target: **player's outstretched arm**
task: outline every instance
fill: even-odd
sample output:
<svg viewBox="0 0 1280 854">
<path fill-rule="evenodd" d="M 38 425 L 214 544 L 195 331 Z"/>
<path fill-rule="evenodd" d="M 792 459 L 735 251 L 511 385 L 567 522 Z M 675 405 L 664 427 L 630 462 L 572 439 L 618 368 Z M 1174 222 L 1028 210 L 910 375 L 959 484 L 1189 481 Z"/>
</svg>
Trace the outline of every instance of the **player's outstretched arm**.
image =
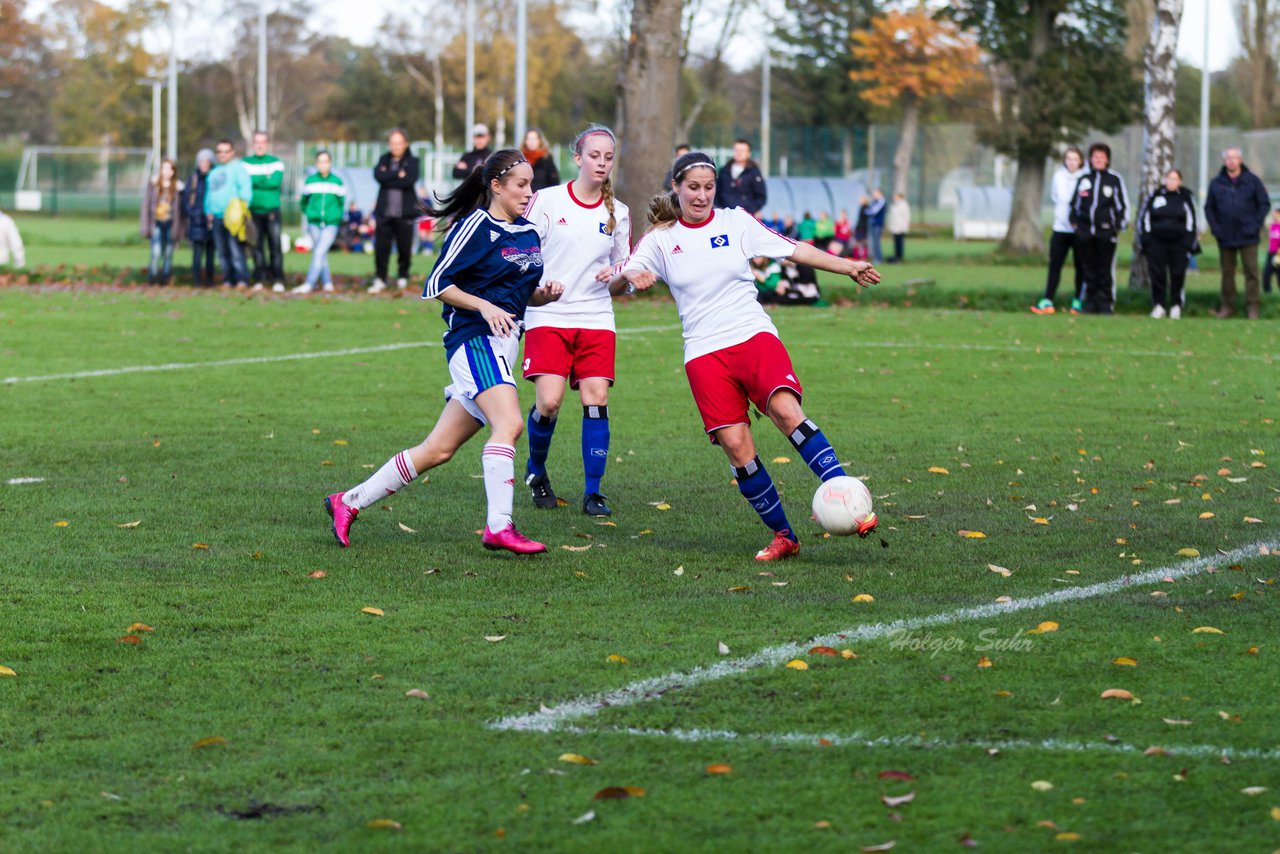
<svg viewBox="0 0 1280 854">
<path fill-rule="evenodd" d="M 515 332 L 516 326 L 515 316 L 482 298 L 462 290 L 454 285 L 450 285 L 437 294 L 435 297 L 451 307 L 479 312 L 488 324 L 495 337 L 507 337 Z"/>
<path fill-rule="evenodd" d="M 805 243 L 797 243 L 794 252 L 790 257 L 792 261 L 829 272 L 847 276 L 862 287 L 868 287 L 879 282 L 881 278 L 880 274 L 870 262 L 856 261 L 831 254 Z"/>
</svg>

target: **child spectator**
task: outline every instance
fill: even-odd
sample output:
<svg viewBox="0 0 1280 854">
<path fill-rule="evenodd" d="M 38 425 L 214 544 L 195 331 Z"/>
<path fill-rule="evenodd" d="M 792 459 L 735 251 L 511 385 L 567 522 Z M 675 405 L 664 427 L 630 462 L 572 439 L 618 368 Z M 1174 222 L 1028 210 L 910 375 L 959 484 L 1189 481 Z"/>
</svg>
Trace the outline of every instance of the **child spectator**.
<svg viewBox="0 0 1280 854">
<path fill-rule="evenodd" d="M 809 211 L 805 211 L 801 220 L 796 229 L 796 239 L 802 242 L 813 246 L 816 236 L 816 223 Z"/>
<path fill-rule="evenodd" d="M 910 228 L 911 212 L 909 203 L 902 193 L 895 193 L 889 208 L 887 220 L 887 227 L 893 239 L 894 249 L 893 257 L 887 259 L 891 263 L 901 263 L 904 259 L 904 245 L 905 237 Z"/>
<path fill-rule="evenodd" d="M 1276 271 L 1276 257 L 1280 247 L 1280 207 L 1272 212 L 1269 228 L 1269 245 L 1263 277 L 1263 290 L 1269 294 L 1272 289 L 1272 274 L 1280 276 L 1280 271 Z"/>
<path fill-rule="evenodd" d="M 24 267 L 26 263 L 24 245 L 16 224 L 13 219 L 2 211 L 0 211 L 0 268 L 10 265 L 15 269 Z"/>
<path fill-rule="evenodd" d="M 852 246 L 852 225 L 846 209 L 841 209 L 834 225 L 834 240 L 839 246 L 835 254 L 847 255 Z"/>
<path fill-rule="evenodd" d="M 853 233 L 854 246 L 851 255 L 854 260 L 866 260 L 868 253 L 867 249 L 869 226 L 869 214 L 870 198 L 863 195 L 859 200 L 859 209 Z"/>
</svg>

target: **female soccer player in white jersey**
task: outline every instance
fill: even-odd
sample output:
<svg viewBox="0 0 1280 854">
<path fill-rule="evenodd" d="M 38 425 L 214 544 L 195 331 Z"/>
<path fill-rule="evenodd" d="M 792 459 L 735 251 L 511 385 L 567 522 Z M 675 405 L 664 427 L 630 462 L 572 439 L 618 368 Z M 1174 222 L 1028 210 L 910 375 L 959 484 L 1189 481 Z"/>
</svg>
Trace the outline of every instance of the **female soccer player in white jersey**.
<svg viewBox="0 0 1280 854">
<path fill-rule="evenodd" d="M 508 149 L 491 154 L 480 169 L 473 171 L 439 209 L 428 208 L 431 217 L 450 217 L 453 223 L 422 295 L 444 302 L 443 315 L 447 327 L 444 343 L 452 384 L 445 389 L 446 405 L 430 435 L 420 444 L 395 455 L 364 483 L 326 497 L 325 505 L 333 520 L 333 533 L 341 546 L 349 546 L 349 529 L 361 510 L 403 488 L 426 471 L 445 462 L 487 423 L 492 431 L 482 455 L 488 513 L 482 541 L 485 548 L 527 554 L 545 551 L 545 546 L 522 535 L 512 524 L 515 443 L 524 425 L 513 373 L 526 306 L 555 301 L 564 292 L 562 283 L 542 280 L 542 259 L 537 231 L 523 216 L 531 196 L 532 170 L 519 151 Z"/>
<path fill-rule="evenodd" d="M 612 515 L 600 488 L 609 452 L 608 391 L 614 380 L 615 330 L 609 280 L 630 251 L 630 216 L 627 206 L 613 197 L 611 178 L 617 141 L 609 128 L 593 124 L 577 136 L 572 149 L 580 172 L 574 181 L 538 191 L 525 214 L 541 237 L 544 279 L 564 282 L 564 295 L 556 302 L 526 312 L 524 378 L 535 383 L 536 401 L 528 416 L 529 458 L 526 465 L 526 481 L 536 507 L 555 508 L 558 502 L 546 472 L 546 461 L 567 384 L 578 390 L 583 407 L 581 448 L 584 468 L 583 512 L 594 517 Z"/>
<path fill-rule="evenodd" d="M 800 544 L 783 510 L 777 490 L 756 453 L 749 426 L 748 403 L 756 405 L 784 433 L 817 476 L 823 480 L 846 474 L 827 439 L 801 408 L 802 388 L 774 325 L 756 299 L 750 262 L 753 257 L 787 258 L 826 271 L 847 275 L 863 287 L 879 282 L 880 275 L 869 263 L 841 258 L 774 233 L 742 209 L 713 209 L 717 171 L 711 157 L 697 151 L 675 159 L 671 181 L 673 192 L 656 197 L 649 208 L 651 226 L 612 285 L 624 279 L 639 290 L 650 287 L 658 277 L 668 284 L 676 301 L 683 328 L 686 373 L 707 433 L 727 454 L 740 491 L 775 535 L 771 543 L 757 553 L 756 560 L 769 561 L 792 557 L 799 552 Z M 864 537 L 878 524 L 873 514 L 858 527 Z"/>
</svg>

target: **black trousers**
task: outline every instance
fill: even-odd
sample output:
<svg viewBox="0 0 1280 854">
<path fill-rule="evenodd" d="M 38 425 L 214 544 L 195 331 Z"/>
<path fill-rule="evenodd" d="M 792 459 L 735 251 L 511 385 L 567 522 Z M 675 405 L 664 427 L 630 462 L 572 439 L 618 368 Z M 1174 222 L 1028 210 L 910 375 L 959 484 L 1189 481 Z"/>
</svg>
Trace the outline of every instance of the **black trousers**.
<svg viewBox="0 0 1280 854">
<path fill-rule="evenodd" d="M 1076 234 L 1074 242 L 1077 264 L 1083 266 L 1084 280 L 1083 304 L 1085 313 L 1112 314 L 1115 301 L 1113 267 L 1117 245 L 1115 240 L 1108 236 L 1098 237 L 1085 234 Z"/>
<path fill-rule="evenodd" d="M 1059 286 L 1061 273 L 1066 261 L 1067 255 L 1072 252 L 1075 245 L 1075 234 L 1053 231 L 1049 247 L 1049 263 L 1044 298 L 1053 301 Z M 1074 272 L 1075 280 L 1074 299 L 1083 301 L 1084 277 L 1084 269 L 1077 249 L 1075 253 Z"/>
<path fill-rule="evenodd" d="M 1188 252 L 1182 240 L 1168 241 L 1151 238 L 1144 242 L 1143 250 L 1147 261 L 1151 281 L 1153 305 L 1169 308 L 1175 305 L 1183 306 L 1185 277 L 1188 264 Z"/>
<path fill-rule="evenodd" d="M 214 282 L 214 259 L 216 254 L 214 242 L 211 238 L 207 240 L 191 240 L 193 256 L 193 284 L 199 286 L 211 286 Z"/>
<path fill-rule="evenodd" d="M 1277 253 L 1268 253 L 1265 266 L 1262 277 L 1262 288 L 1264 292 L 1270 293 L 1272 289 L 1272 279 L 1273 275 L 1279 275 L 1275 270 L 1274 265 Z"/>
<path fill-rule="evenodd" d="M 283 264 L 281 246 L 281 215 L 278 209 L 270 212 L 252 214 L 258 233 L 257 241 L 253 248 L 253 259 L 254 265 L 253 278 L 255 282 L 271 284 L 283 281 Z"/>
<path fill-rule="evenodd" d="M 904 244 L 905 234 L 893 234 L 894 253 L 893 260 L 900 262 L 904 260 Z"/>
<path fill-rule="evenodd" d="M 396 247 L 398 274 L 397 278 L 409 279 L 416 219 L 412 217 L 402 217 L 391 219 L 385 218 L 377 220 L 375 235 L 375 276 L 386 282 L 391 248 L 393 239 Z"/>
</svg>

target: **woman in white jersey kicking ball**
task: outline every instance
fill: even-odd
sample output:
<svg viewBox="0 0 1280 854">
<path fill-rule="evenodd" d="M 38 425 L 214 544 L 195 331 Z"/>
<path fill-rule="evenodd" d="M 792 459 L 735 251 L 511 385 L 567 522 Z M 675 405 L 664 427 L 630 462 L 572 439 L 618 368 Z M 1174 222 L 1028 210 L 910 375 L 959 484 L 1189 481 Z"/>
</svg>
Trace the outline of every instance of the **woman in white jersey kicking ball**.
<svg viewBox="0 0 1280 854">
<path fill-rule="evenodd" d="M 713 209 L 717 171 L 712 159 L 699 151 L 677 157 L 672 169 L 672 192 L 654 198 L 649 209 L 650 226 L 613 284 L 624 280 L 639 291 L 648 288 L 659 278 L 667 283 L 676 301 L 683 328 L 686 374 L 707 433 L 727 454 L 740 491 L 775 536 L 755 557 L 768 562 L 797 555 L 801 546 L 783 510 L 777 490 L 757 454 L 749 425 L 748 403 L 756 405 L 785 434 L 814 473 L 823 480 L 846 474 L 828 440 L 801 408 L 802 387 L 769 316 L 757 301 L 749 262 L 754 257 L 786 258 L 821 270 L 846 275 L 863 287 L 877 283 L 881 277 L 870 263 L 841 258 L 774 233 L 742 209 Z M 865 538 L 878 524 L 873 513 L 858 528 Z"/>
<path fill-rule="evenodd" d="M 515 443 L 523 429 L 523 420 L 513 373 L 526 306 L 555 301 L 564 292 L 561 282 L 543 281 L 540 245 L 536 230 L 523 216 L 531 196 L 532 169 L 519 151 L 508 149 L 491 154 L 480 168 L 473 171 L 439 209 L 427 209 L 430 216 L 451 218 L 452 224 L 422 296 L 444 302 L 444 345 L 452 384 L 445 389 L 446 405 L 430 435 L 420 444 L 395 455 L 362 484 L 326 497 L 324 504 L 333 519 L 333 534 L 343 548 L 349 545 L 349 529 L 361 510 L 398 491 L 426 471 L 447 461 L 487 423 L 492 431 L 481 456 L 488 507 L 482 542 L 485 548 L 527 554 L 546 551 L 546 546 L 525 537 L 512 524 Z"/>
<path fill-rule="evenodd" d="M 566 289 L 559 301 L 527 311 L 523 376 L 534 383 L 537 399 L 528 416 L 527 430 L 529 449 L 525 480 L 537 508 L 556 508 L 557 500 L 545 467 L 567 384 L 579 392 L 583 408 L 581 448 L 584 474 L 582 512 L 592 516 L 612 515 L 601 486 L 609 451 L 608 393 L 615 377 L 615 327 L 609 281 L 630 252 L 630 218 L 627 206 L 614 198 L 610 179 L 617 143 L 609 128 L 593 124 L 576 137 L 572 150 L 580 172 L 574 181 L 541 190 L 534 196 L 525 215 L 535 226 L 540 237 L 544 262 L 543 279 L 562 281 Z"/>
</svg>

